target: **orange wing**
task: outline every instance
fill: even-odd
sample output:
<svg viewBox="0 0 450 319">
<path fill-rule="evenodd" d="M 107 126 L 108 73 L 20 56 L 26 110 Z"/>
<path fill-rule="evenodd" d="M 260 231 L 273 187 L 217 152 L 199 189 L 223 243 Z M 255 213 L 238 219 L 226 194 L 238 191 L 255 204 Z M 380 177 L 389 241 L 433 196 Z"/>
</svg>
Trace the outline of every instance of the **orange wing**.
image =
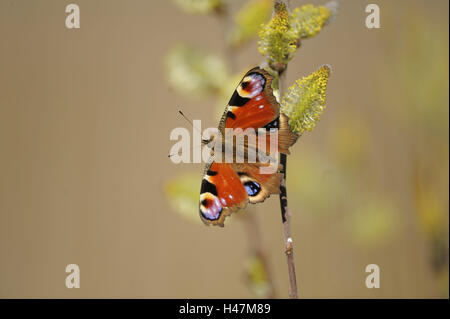
<svg viewBox="0 0 450 319">
<path fill-rule="evenodd" d="M 259 129 L 267 125 L 278 118 L 279 112 L 279 106 L 273 94 L 271 86 L 273 77 L 266 71 L 258 67 L 256 67 L 247 72 L 237 87 L 231 98 L 225 111 L 218 129 L 224 134 L 224 128 L 241 128 L 244 130 L 247 128 Z"/>
<path fill-rule="evenodd" d="M 224 219 L 233 212 L 246 206 L 248 201 L 247 192 L 238 175 L 229 163 L 218 163 L 212 162 L 206 166 L 205 173 L 202 181 L 200 199 L 200 216 L 205 224 L 224 226 Z"/>
<path fill-rule="evenodd" d="M 278 194 L 281 178 L 280 167 L 276 166 L 275 171 L 269 174 L 262 174 L 259 169 L 267 164 L 257 162 L 253 163 L 220 163 L 214 162 L 214 156 L 206 167 L 201 187 L 200 202 L 200 215 L 205 224 L 219 225 L 223 227 L 225 218 L 233 212 L 246 206 L 248 202 L 255 203 L 263 201 L 272 194 Z M 239 128 L 243 130 L 250 128 L 256 130 L 265 129 L 266 147 L 266 153 L 269 149 L 270 137 L 276 128 L 278 135 L 278 144 L 276 150 L 285 154 L 289 154 L 289 147 L 295 143 L 297 136 L 289 130 L 287 117 L 279 112 L 280 107 L 273 94 L 271 86 L 273 78 L 268 72 L 256 66 L 247 73 L 239 84 L 232 96 L 219 124 L 219 130 L 224 137 L 226 128 Z M 259 144 L 256 139 L 253 145 L 247 140 L 246 149 L 257 149 Z"/>
</svg>

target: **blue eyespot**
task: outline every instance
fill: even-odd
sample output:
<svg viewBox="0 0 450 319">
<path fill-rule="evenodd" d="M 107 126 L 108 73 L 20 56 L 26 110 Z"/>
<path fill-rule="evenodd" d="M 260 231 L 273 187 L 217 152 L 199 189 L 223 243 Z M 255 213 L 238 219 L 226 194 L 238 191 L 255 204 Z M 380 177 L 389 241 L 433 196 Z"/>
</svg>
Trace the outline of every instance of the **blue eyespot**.
<svg viewBox="0 0 450 319">
<path fill-rule="evenodd" d="M 261 188 L 259 184 L 255 182 L 251 181 L 249 181 L 244 183 L 244 186 L 246 190 L 248 195 L 251 196 L 256 196 L 261 190 Z"/>
</svg>

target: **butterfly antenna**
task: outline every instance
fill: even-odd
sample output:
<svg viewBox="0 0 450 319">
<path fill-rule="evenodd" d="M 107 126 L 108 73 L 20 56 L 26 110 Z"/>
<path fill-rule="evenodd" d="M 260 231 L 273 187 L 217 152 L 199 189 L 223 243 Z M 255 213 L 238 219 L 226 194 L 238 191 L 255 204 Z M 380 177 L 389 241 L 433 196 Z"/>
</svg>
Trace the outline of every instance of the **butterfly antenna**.
<svg viewBox="0 0 450 319">
<path fill-rule="evenodd" d="M 191 151 L 196 148 L 203 146 L 201 145 L 195 145 L 197 146 L 192 146 L 190 147 L 190 151 Z M 168 155 L 169 158 L 178 154 L 179 153 L 173 153 L 171 154 Z"/>
<path fill-rule="evenodd" d="M 178 110 L 179 114 L 181 114 L 182 117 L 191 124 L 192 127 L 194 127 L 193 122 L 180 110 Z"/>
<path fill-rule="evenodd" d="M 199 127 L 194 126 L 192 121 L 180 110 L 178 110 L 179 114 L 189 123 L 190 123 L 193 128 L 198 132 L 201 134 L 202 140 L 202 141 L 204 140 L 203 137 L 203 133 L 197 128 Z"/>
<path fill-rule="evenodd" d="M 193 128 L 194 129 L 201 134 L 202 140 L 202 144 L 204 140 L 203 137 L 203 133 L 195 126 L 194 126 L 192 121 L 180 110 L 178 110 L 179 113 Z M 175 154 L 169 154 L 168 156 L 169 158 L 177 154 L 173 153 Z M 194 148 L 194 146 L 192 146 L 191 145 L 190 150 L 193 150 Z"/>
</svg>

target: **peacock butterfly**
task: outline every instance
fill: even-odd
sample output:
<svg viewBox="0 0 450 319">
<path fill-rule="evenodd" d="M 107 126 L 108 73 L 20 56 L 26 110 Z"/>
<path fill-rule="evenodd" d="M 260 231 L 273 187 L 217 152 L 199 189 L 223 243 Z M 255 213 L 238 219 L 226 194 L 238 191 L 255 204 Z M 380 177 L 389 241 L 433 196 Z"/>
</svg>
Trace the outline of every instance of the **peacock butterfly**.
<svg viewBox="0 0 450 319">
<path fill-rule="evenodd" d="M 261 173 L 260 168 L 268 164 L 258 160 L 254 162 L 236 160 L 236 154 L 232 163 L 220 160 L 212 151 L 211 156 L 205 167 L 200 192 L 200 216 L 205 225 L 217 225 L 223 227 L 225 218 L 239 209 L 245 208 L 248 202 L 253 203 L 262 202 L 272 194 L 278 194 L 282 176 L 280 172 L 281 168 L 278 164 L 274 172 L 269 174 Z M 274 77 L 261 67 L 255 67 L 246 73 L 235 90 L 224 112 L 219 124 L 218 131 L 223 137 L 226 129 L 240 129 L 245 130 L 249 128 L 258 131 L 264 130 L 268 142 L 273 134 L 277 134 L 276 152 L 289 154 L 289 147 L 295 143 L 297 135 L 291 132 L 288 125 L 288 119 L 285 115 L 280 113 L 280 106 L 275 97 L 271 85 Z M 256 149 L 259 144 L 253 145 L 246 140 L 245 150 Z M 212 142 L 218 137 L 214 135 L 211 139 L 204 141 L 205 145 Z"/>
</svg>

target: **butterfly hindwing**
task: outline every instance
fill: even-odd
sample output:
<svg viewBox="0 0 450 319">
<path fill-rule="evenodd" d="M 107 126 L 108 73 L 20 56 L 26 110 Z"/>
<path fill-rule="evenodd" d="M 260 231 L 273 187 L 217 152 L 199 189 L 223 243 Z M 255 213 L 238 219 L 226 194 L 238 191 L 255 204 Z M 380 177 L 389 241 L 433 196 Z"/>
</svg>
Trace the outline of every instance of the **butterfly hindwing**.
<svg viewBox="0 0 450 319">
<path fill-rule="evenodd" d="M 200 218 L 207 224 L 218 225 L 223 227 L 225 217 L 237 210 L 243 208 L 247 205 L 248 199 L 246 190 L 237 173 L 229 163 L 218 163 L 211 161 L 206 167 L 201 186 L 200 199 Z"/>
<path fill-rule="evenodd" d="M 275 173 L 267 174 L 261 173 L 261 166 L 269 166 L 256 163 L 254 164 L 250 164 L 246 163 L 242 164 L 232 163 L 233 167 L 237 172 L 240 178 L 241 182 L 244 186 L 248 195 L 248 199 L 250 203 L 256 203 L 264 201 L 268 197 L 272 194 L 279 194 L 279 188 L 282 177 L 282 174 L 278 172 L 282 167 L 277 167 Z"/>
</svg>

